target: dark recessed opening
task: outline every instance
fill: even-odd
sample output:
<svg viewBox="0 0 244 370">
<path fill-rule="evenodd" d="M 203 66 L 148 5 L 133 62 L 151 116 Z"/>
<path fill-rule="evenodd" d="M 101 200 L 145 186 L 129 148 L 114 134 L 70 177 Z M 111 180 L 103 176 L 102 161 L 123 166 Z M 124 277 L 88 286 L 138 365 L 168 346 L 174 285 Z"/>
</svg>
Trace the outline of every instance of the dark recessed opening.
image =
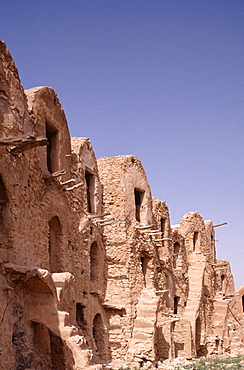
<svg viewBox="0 0 244 370">
<path fill-rule="evenodd" d="M 242 295 L 242 307 L 244 313 L 244 295 Z"/>
<path fill-rule="evenodd" d="M 141 206 L 143 198 L 144 192 L 137 189 L 134 189 L 135 206 L 136 208 L 135 217 L 138 222 L 140 222 L 140 216 Z"/>
<path fill-rule="evenodd" d="M 198 235 L 199 233 L 198 232 L 194 232 L 193 239 L 193 251 L 195 251 L 197 242 L 198 240 Z"/>
<path fill-rule="evenodd" d="M 59 218 L 57 216 L 53 216 L 49 222 L 49 264 L 50 272 L 61 272 L 60 259 L 60 253 L 61 233 L 61 226 Z"/>
<path fill-rule="evenodd" d="M 85 307 L 86 306 L 82 306 L 80 303 L 76 303 L 76 318 L 77 324 L 82 330 L 87 323 L 85 319 L 84 311 Z"/>
<path fill-rule="evenodd" d="M 99 272 L 99 268 L 100 264 L 99 263 L 98 246 L 96 241 L 95 241 L 91 244 L 90 251 L 90 278 L 92 282 L 98 281 Z"/>
<path fill-rule="evenodd" d="M 95 184 L 94 175 L 88 171 L 85 171 L 85 175 L 87 194 L 87 211 L 90 213 L 94 212 L 94 186 Z"/>
<path fill-rule="evenodd" d="M 49 330 L 50 343 L 51 355 L 52 369 L 61 370 L 65 370 L 66 368 L 65 360 L 64 345 L 63 340 L 51 331 Z"/>
<path fill-rule="evenodd" d="M 224 288 L 225 275 L 223 273 L 221 276 L 221 290 L 225 289 Z"/>
<path fill-rule="evenodd" d="M 165 219 L 163 218 L 161 218 L 160 223 L 161 232 L 162 234 L 161 233 L 163 239 L 164 236 L 165 230 Z"/>
<path fill-rule="evenodd" d="M 178 312 L 178 308 L 180 297 L 175 296 L 174 299 L 174 314 L 177 314 Z"/>
<path fill-rule="evenodd" d="M 105 332 L 103 323 L 101 315 L 99 313 L 95 315 L 93 322 L 93 329 L 92 329 L 94 341 L 95 341 L 96 349 L 96 353 L 98 356 L 100 360 L 104 360 L 106 358 L 105 341 Z"/>
<path fill-rule="evenodd" d="M 57 152 L 57 132 L 58 132 L 54 127 L 47 123 L 46 124 L 46 136 L 48 140 L 47 151 L 47 167 L 50 173 L 52 173 L 58 170 L 56 167 L 58 153 Z"/>
</svg>

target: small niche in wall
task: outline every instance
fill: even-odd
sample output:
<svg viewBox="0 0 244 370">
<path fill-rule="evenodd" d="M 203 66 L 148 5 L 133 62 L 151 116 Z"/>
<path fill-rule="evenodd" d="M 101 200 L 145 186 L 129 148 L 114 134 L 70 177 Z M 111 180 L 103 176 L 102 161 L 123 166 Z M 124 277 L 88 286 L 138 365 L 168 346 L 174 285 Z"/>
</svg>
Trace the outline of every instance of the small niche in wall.
<svg viewBox="0 0 244 370">
<path fill-rule="evenodd" d="M 82 330 L 87 323 L 85 319 L 85 313 L 84 315 L 85 306 L 83 306 L 79 303 L 76 303 L 76 318 L 77 324 Z"/>
<path fill-rule="evenodd" d="M 225 278 L 226 278 L 224 274 L 222 274 L 221 277 L 221 285 L 220 289 L 221 291 L 224 290 L 225 286 Z"/>
<path fill-rule="evenodd" d="M 93 323 L 93 329 L 92 329 L 94 341 L 95 341 L 96 349 L 96 353 L 101 361 L 106 359 L 105 340 L 105 331 L 101 315 L 102 314 L 98 313 L 94 316 Z"/>
<path fill-rule="evenodd" d="M 174 314 L 177 314 L 178 312 L 178 308 L 180 297 L 175 296 L 174 299 Z"/>
<path fill-rule="evenodd" d="M 95 189 L 95 177 L 92 173 L 87 170 L 86 169 L 85 174 L 86 187 L 87 203 L 87 211 L 90 213 L 94 213 L 95 211 L 95 201 L 94 197 Z"/>
<path fill-rule="evenodd" d="M 242 295 L 242 307 L 244 313 L 244 295 Z"/>
<path fill-rule="evenodd" d="M 98 281 L 99 271 L 99 265 L 100 267 L 99 260 L 99 254 L 98 245 L 96 241 L 95 241 L 91 244 L 90 251 L 90 278 L 91 282 L 96 282 Z"/>
<path fill-rule="evenodd" d="M 135 217 L 138 222 L 140 222 L 141 216 L 141 206 L 143 199 L 144 193 L 145 192 L 137 189 L 134 189 L 135 208 Z"/>
<path fill-rule="evenodd" d="M 194 232 L 193 239 L 193 251 L 195 251 L 197 246 L 199 234 L 198 232 Z"/>
<path fill-rule="evenodd" d="M 46 155 L 47 161 L 47 168 L 50 173 L 52 173 L 58 170 L 58 158 L 59 154 L 58 149 L 58 131 L 55 127 L 48 123 L 46 123 L 46 136 L 48 140 L 47 151 Z"/>
<path fill-rule="evenodd" d="M 60 254 L 61 234 L 61 226 L 59 218 L 57 216 L 53 216 L 49 222 L 49 264 L 50 272 L 61 272 L 60 259 Z"/>
<path fill-rule="evenodd" d="M 162 238 L 164 238 L 165 228 L 165 219 L 163 218 L 161 218 L 160 223 L 161 234 Z"/>
</svg>

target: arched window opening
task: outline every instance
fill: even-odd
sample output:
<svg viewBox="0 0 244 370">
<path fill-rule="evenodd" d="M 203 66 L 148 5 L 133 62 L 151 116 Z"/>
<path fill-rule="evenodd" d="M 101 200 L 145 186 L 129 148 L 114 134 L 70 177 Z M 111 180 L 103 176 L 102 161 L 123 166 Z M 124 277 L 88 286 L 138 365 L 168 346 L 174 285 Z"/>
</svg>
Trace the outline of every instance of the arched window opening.
<svg viewBox="0 0 244 370">
<path fill-rule="evenodd" d="M 198 240 L 199 233 L 198 232 L 194 232 L 193 239 L 193 251 L 197 250 L 196 249 L 197 244 Z"/>
<path fill-rule="evenodd" d="M 86 187 L 87 201 L 87 211 L 90 213 L 94 213 L 95 211 L 95 202 L 94 198 L 95 188 L 95 177 L 92 173 L 87 170 L 86 169 L 85 174 Z"/>
<path fill-rule="evenodd" d="M 101 315 L 99 313 L 95 315 L 93 322 L 93 337 L 95 342 L 96 348 L 96 353 L 98 356 L 100 360 L 106 360 L 105 338 L 105 332 L 103 323 Z"/>
<path fill-rule="evenodd" d="M 179 242 L 175 242 L 173 248 L 173 267 L 176 268 L 177 268 L 177 263 L 179 255 L 180 247 L 180 246 Z"/>
<path fill-rule="evenodd" d="M 161 234 L 162 238 L 164 238 L 165 228 L 165 219 L 163 218 L 161 218 L 160 223 Z"/>
<path fill-rule="evenodd" d="M 61 225 L 58 217 L 54 216 L 49 222 L 49 264 L 50 272 L 61 272 L 60 255 L 61 234 Z"/>
<path fill-rule="evenodd" d="M 150 260 L 151 259 L 143 256 L 140 258 L 142 271 L 144 283 L 145 288 L 146 287 L 152 287 L 153 285 L 151 277 L 151 275 Z"/>
<path fill-rule="evenodd" d="M 180 297 L 175 296 L 174 299 L 174 314 L 177 314 L 178 312 L 178 308 Z"/>
<path fill-rule="evenodd" d="M 242 295 L 242 307 L 244 313 L 244 295 Z"/>
<path fill-rule="evenodd" d="M 141 205 L 143 200 L 144 192 L 140 190 L 136 189 L 134 189 L 135 208 L 135 217 L 138 222 L 140 222 L 141 217 Z"/>
<path fill-rule="evenodd" d="M 50 173 L 52 173 L 58 170 L 58 164 L 57 166 L 59 153 L 58 152 L 58 133 L 57 129 L 48 123 L 46 123 L 46 136 L 48 140 L 47 151 L 47 167 Z"/>
<path fill-rule="evenodd" d="M 84 329 L 84 327 L 87 323 L 85 319 L 85 313 L 84 315 L 85 306 L 83 306 L 79 303 L 76 303 L 76 321 L 78 326 L 82 329 Z"/>
<path fill-rule="evenodd" d="M 98 245 L 96 241 L 95 241 L 91 244 L 90 251 L 90 280 L 93 281 L 91 282 L 98 281 L 99 271 L 99 260 Z"/>
</svg>

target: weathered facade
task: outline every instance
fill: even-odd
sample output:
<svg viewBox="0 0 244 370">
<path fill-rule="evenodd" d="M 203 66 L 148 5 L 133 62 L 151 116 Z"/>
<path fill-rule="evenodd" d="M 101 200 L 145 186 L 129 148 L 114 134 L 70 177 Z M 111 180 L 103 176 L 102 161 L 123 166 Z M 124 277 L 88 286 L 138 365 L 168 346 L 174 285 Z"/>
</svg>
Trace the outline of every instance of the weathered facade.
<svg viewBox="0 0 244 370">
<path fill-rule="evenodd" d="M 97 159 L 88 138 L 70 138 L 68 127 L 64 112 L 56 94 L 50 87 L 38 87 L 24 91 L 20 84 L 18 73 L 11 56 L 4 43 L 0 42 L 0 258 L 1 265 L 0 280 L 0 369 L 94 369 L 103 368 L 116 369 L 127 363 L 133 363 L 142 369 L 159 368 L 164 360 L 179 357 L 191 358 L 195 356 L 216 355 L 227 353 L 237 354 L 244 350 L 243 332 L 244 286 L 235 291 L 231 270 L 227 261 L 216 260 L 214 226 L 211 221 L 204 221 L 200 215 L 192 212 L 185 215 L 179 225 L 171 226 L 169 212 L 165 202 L 152 198 L 150 188 L 141 162 L 132 155 Z"/>
</svg>

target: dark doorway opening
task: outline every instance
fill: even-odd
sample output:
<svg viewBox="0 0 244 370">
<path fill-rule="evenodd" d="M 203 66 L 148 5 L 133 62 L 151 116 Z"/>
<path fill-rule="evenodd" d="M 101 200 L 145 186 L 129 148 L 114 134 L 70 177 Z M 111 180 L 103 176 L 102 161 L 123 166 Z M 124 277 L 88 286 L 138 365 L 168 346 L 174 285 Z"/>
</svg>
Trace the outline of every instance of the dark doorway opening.
<svg viewBox="0 0 244 370">
<path fill-rule="evenodd" d="M 174 299 L 174 314 L 177 314 L 178 312 L 178 308 L 180 297 L 175 296 Z"/>
<path fill-rule="evenodd" d="M 101 315 L 99 313 L 95 315 L 93 322 L 93 337 L 95 342 L 96 348 L 96 353 L 98 356 L 100 361 L 101 360 L 106 360 L 105 338 L 105 332 L 103 323 Z"/>
<path fill-rule="evenodd" d="M 141 206 L 144 194 L 144 192 L 137 189 L 134 189 L 135 209 L 136 207 L 135 216 L 136 220 L 139 222 L 140 222 L 141 214 L 140 216 L 141 210 Z"/>
<path fill-rule="evenodd" d="M 93 213 L 95 210 L 94 198 L 95 184 L 95 179 L 93 174 L 88 171 L 85 171 L 86 188 L 87 200 L 87 210 L 89 213 Z"/>
<path fill-rule="evenodd" d="M 57 165 L 58 154 L 57 147 L 57 135 L 58 131 L 51 125 L 47 123 L 46 124 L 46 136 L 48 140 L 47 151 L 47 167 L 50 173 L 52 173 L 58 170 Z"/>
</svg>

